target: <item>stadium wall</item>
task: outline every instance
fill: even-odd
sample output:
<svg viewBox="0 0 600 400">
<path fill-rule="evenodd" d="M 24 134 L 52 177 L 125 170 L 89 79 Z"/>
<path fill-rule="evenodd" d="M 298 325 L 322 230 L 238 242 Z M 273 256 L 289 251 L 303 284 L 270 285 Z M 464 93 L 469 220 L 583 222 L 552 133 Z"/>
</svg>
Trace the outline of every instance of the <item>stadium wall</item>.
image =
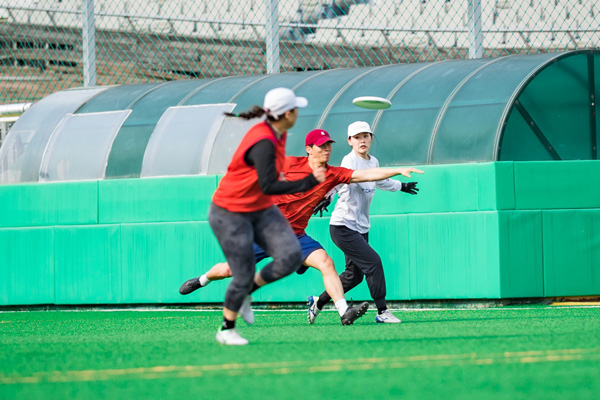
<svg viewBox="0 0 600 400">
<path fill-rule="evenodd" d="M 425 174 L 417 177 L 421 190 L 418 196 L 379 191 L 373 202 L 370 242 L 383 258 L 389 300 L 464 299 L 488 299 L 596 295 L 600 293 L 600 161 L 552 161 L 547 162 L 496 162 L 421 166 Z M 221 303 L 228 281 L 217 282 L 189 296 L 180 296 L 177 290 L 183 281 L 199 274 L 224 258 L 207 222 L 208 205 L 218 182 L 219 176 L 195 176 L 191 177 L 105 180 L 80 182 L 10 185 L 0 186 L 0 305 L 180 303 Z M 295 275 L 255 293 L 255 302 L 300 302 L 324 289 L 318 272 L 310 270 L 302 277 Z M 344 257 L 329 239 L 328 215 L 311 219 L 307 233 L 321 242 L 334 259 L 339 272 L 343 270 Z M 367 286 L 363 284 L 349 293 L 348 298 L 370 300 Z"/>
</svg>

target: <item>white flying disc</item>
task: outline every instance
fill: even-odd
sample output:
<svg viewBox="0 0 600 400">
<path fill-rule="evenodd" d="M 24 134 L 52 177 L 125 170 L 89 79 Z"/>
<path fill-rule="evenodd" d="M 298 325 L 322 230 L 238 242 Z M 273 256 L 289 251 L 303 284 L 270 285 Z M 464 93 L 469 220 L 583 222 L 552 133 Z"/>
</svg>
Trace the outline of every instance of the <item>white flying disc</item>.
<svg viewBox="0 0 600 400">
<path fill-rule="evenodd" d="M 373 109 L 378 110 L 387 109 L 391 107 L 391 102 L 387 99 L 381 97 L 371 96 L 360 96 L 362 97 L 357 97 L 353 99 L 353 104 L 359 107 L 367 109 Z"/>
</svg>

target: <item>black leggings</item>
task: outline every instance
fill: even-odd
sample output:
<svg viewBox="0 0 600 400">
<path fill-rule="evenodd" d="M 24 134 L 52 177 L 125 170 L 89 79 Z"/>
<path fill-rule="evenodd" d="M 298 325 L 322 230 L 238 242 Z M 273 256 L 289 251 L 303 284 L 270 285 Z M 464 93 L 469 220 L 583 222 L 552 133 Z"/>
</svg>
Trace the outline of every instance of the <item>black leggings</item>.
<svg viewBox="0 0 600 400">
<path fill-rule="evenodd" d="M 209 223 L 222 249 L 231 270 L 233 278 L 226 291 L 224 306 L 234 312 L 239 310 L 244 299 L 252 289 L 256 263 L 253 248 L 255 242 L 272 257 L 273 261 L 265 266 L 260 272 L 261 278 L 269 284 L 294 272 L 300 267 L 302 260 L 302 255 L 299 243 L 290 225 L 277 206 L 273 206 L 261 211 L 246 213 L 234 213 L 212 204 L 209 213 Z"/>
<path fill-rule="evenodd" d="M 345 271 L 340 274 L 340 279 L 345 293 L 357 286 L 365 276 L 370 293 L 378 309 L 387 308 L 385 297 L 386 297 L 386 286 L 384 273 L 381 259 L 377 252 L 368 244 L 368 233 L 362 234 L 344 226 L 330 225 L 330 234 L 333 241 L 345 254 L 346 266 Z M 324 291 L 319 297 L 318 306 L 320 308 L 332 298 Z"/>
</svg>

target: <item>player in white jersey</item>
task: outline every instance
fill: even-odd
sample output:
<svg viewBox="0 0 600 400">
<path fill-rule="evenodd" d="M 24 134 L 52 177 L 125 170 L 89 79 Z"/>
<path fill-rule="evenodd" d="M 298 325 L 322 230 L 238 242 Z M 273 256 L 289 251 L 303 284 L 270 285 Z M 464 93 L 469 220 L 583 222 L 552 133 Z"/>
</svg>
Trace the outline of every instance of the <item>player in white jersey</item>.
<svg viewBox="0 0 600 400">
<path fill-rule="evenodd" d="M 368 243 L 368 234 L 370 227 L 369 210 L 376 188 L 389 191 L 402 191 L 413 195 L 417 194 L 416 182 L 403 183 L 389 178 L 380 181 L 348 184 L 339 186 L 338 191 L 339 198 L 336 204 L 330 220 L 330 234 L 335 244 L 344 252 L 346 261 L 346 270 L 339 276 L 345 293 L 359 284 L 365 276 L 372 297 L 378 310 L 376 321 L 380 323 L 400 323 L 401 321 L 388 310 L 386 300 L 386 288 L 384 272 L 380 256 Z M 343 158 L 341 166 L 355 170 L 374 168 L 380 167 L 377 159 L 369 153 L 373 138 L 372 130 L 367 122 L 358 121 L 348 125 L 348 142 L 353 150 Z M 308 313 L 309 322 L 312 324 L 320 310 L 331 299 L 326 291 L 319 296 L 309 296 L 308 301 L 309 308 Z M 324 209 L 331 202 L 332 193 L 317 206 L 315 213 Z"/>
</svg>

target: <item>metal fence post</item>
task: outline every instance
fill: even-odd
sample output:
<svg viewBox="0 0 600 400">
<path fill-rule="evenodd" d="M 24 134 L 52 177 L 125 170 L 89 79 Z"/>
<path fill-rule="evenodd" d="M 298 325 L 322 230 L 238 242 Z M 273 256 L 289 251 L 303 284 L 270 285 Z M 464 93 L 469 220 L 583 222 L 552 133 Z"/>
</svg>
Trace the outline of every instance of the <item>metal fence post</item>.
<svg viewBox="0 0 600 400">
<path fill-rule="evenodd" d="M 268 74 L 280 72 L 279 48 L 279 35 L 278 12 L 278 0 L 264 0 L 267 2 L 265 23 L 266 37 L 266 54 L 267 72 Z"/>
<path fill-rule="evenodd" d="M 84 82 L 84 87 L 95 86 L 96 84 L 96 63 L 95 40 L 95 25 L 94 2 L 93 0 L 82 0 L 82 50 Z"/>
<path fill-rule="evenodd" d="M 482 13 L 481 0 L 469 0 L 468 9 L 468 14 L 469 22 L 468 20 L 469 32 L 469 59 L 480 58 L 483 56 L 483 44 L 482 21 Z"/>
</svg>

